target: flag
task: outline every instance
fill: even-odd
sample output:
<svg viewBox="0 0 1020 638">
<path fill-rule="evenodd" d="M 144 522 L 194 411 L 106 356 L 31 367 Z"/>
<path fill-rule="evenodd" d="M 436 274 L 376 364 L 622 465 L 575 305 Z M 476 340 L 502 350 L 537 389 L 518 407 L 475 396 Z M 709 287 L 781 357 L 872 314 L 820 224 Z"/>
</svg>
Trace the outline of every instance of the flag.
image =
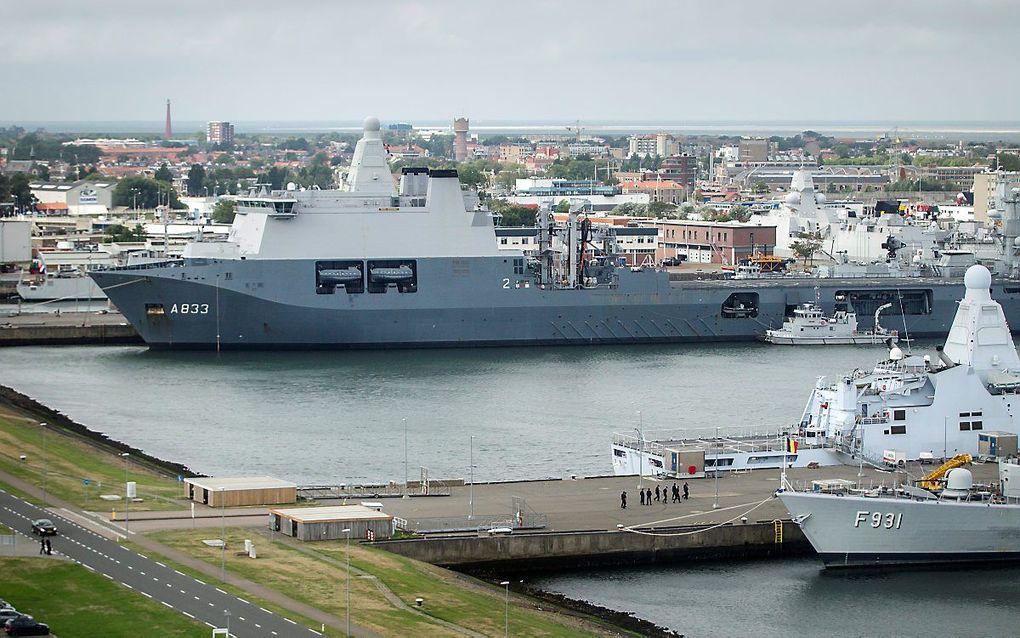
<svg viewBox="0 0 1020 638">
<path fill-rule="evenodd" d="M 787 438 L 787 452 L 792 454 L 796 454 L 798 447 L 798 442 L 790 438 Z"/>
</svg>

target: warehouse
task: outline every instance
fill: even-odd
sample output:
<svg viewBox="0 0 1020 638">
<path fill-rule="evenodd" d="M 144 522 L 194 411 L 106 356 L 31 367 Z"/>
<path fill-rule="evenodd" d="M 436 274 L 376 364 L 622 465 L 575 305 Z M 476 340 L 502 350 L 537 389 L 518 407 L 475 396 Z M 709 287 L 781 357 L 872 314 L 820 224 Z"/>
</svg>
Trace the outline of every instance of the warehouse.
<svg viewBox="0 0 1020 638">
<path fill-rule="evenodd" d="M 390 538 L 393 533 L 393 517 L 377 509 L 360 505 L 341 505 L 341 506 L 276 509 L 270 510 L 274 529 L 284 534 L 304 541 L 321 540 L 334 540 L 348 538 L 345 529 L 350 529 L 350 537 L 357 539 L 380 540 Z"/>
<path fill-rule="evenodd" d="M 183 480 L 187 486 L 187 495 L 190 500 L 214 507 L 225 507 L 263 505 L 272 505 L 297 502 L 296 484 L 266 476 L 260 477 L 229 477 L 221 478 L 203 477 L 187 478 Z"/>
</svg>

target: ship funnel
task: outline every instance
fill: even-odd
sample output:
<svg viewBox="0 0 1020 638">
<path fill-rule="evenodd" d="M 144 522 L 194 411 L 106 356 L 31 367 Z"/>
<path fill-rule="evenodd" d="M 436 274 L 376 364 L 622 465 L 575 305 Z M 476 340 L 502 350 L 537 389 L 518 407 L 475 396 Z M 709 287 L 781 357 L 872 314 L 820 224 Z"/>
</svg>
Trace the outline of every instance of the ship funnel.
<svg viewBox="0 0 1020 638">
<path fill-rule="evenodd" d="M 410 197 L 421 197 L 426 195 L 428 184 L 428 169 L 424 167 L 406 167 L 401 170 L 400 187 L 399 195 Z"/>
</svg>

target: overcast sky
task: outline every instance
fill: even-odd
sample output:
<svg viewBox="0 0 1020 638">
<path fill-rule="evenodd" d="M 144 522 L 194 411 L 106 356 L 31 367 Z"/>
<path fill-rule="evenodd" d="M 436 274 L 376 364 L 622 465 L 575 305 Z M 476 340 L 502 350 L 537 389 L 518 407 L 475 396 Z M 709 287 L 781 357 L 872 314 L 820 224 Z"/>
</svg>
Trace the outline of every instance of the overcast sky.
<svg viewBox="0 0 1020 638">
<path fill-rule="evenodd" d="M 4 36 L 0 58 L 0 120 L 161 120 L 166 97 L 171 99 L 176 120 L 356 120 L 370 114 L 386 119 L 448 119 L 462 113 L 479 120 L 614 119 L 635 121 L 762 120 L 1019 120 L 1020 1 L 1014 0 L 900 0 L 800 1 L 659 0 L 647 2 L 559 1 L 394 1 L 218 0 L 130 1 L 4 0 L 0 5 Z"/>
</svg>

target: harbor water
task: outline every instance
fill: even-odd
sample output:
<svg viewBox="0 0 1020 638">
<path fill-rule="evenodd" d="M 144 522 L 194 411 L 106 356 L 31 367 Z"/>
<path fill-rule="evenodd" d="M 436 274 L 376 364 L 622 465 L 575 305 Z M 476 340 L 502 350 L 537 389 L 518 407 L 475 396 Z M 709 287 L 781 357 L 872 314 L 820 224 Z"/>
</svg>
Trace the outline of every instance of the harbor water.
<svg viewBox="0 0 1020 638">
<path fill-rule="evenodd" d="M 405 421 L 409 471 L 413 479 L 426 466 L 430 477 L 468 477 L 473 452 L 475 479 L 482 481 L 612 474 L 610 442 L 613 431 L 634 433 L 637 426 L 649 440 L 666 428 L 774 428 L 798 422 L 817 374 L 836 374 L 872 364 L 886 353 L 884 346 L 813 349 L 746 344 L 285 353 L 154 352 L 142 347 L 29 347 L 0 350 L 0 382 L 67 414 L 76 421 L 163 459 L 180 462 L 203 474 L 270 474 L 305 484 L 403 480 Z"/>
<path fill-rule="evenodd" d="M 867 572 L 826 572 L 814 558 L 745 562 L 717 562 L 702 564 L 595 571 L 544 578 L 530 584 L 542 589 L 637 616 L 690 637 L 771 636 L 852 637 L 860 636 L 1018 636 L 1017 613 L 1020 609 L 1020 568 Z"/>
</svg>

